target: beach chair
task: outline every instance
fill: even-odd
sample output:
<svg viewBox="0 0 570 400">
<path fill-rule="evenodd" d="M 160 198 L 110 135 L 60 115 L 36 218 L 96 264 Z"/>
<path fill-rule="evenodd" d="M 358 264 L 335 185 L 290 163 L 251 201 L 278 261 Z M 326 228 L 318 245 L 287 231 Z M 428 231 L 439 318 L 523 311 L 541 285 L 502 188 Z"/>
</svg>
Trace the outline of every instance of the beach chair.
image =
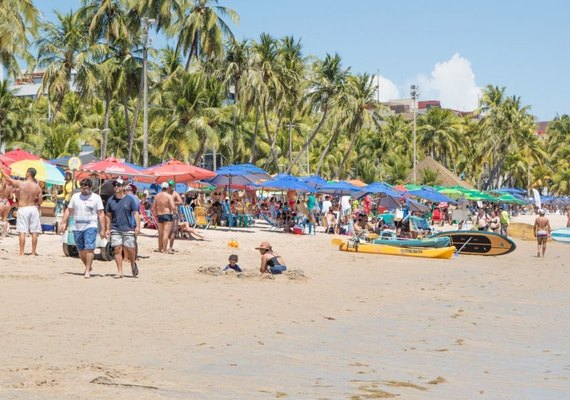
<svg viewBox="0 0 570 400">
<path fill-rule="evenodd" d="M 206 230 L 208 229 L 210 225 L 210 221 L 207 215 L 207 210 L 203 207 L 198 207 L 198 206 L 194 208 L 194 214 L 196 226 L 204 228 Z"/>
<path fill-rule="evenodd" d="M 143 226 L 144 228 L 153 229 L 157 229 L 158 225 L 157 221 L 151 211 L 152 210 L 147 210 L 145 209 L 143 204 L 141 202 L 139 209 L 139 213 L 140 217 L 143 222 Z"/>
<path fill-rule="evenodd" d="M 180 205 L 182 206 L 178 206 L 178 211 L 180 216 L 180 220 L 189 224 L 189 226 L 193 228 L 196 227 L 196 222 L 192 208 L 188 205 Z"/>
<path fill-rule="evenodd" d="M 409 216 L 410 226 L 410 231 L 416 233 L 417 237 L 424 237 L 430 234 L 432 229 L 431 228 L 428 221 L 424 218 L 422 218 L 415 216 L 411 215 Z"/>
<path fill-rule="evenodd" d="M 236 215 L 231 213 L 229 203 L 228 203 L 224 201 L 224 202 L 221 203 L 222 207 L 222 220 L 226 220 L 227 222 L 227 226 L 230 227 L 236 226 Z"/>
<path fill-rule="evenodd" d="M 283 229 L 283 228 L 276 220 L 272 220 L 267 214 L 263 213 L 260 214 L 260 215 L 270 226 L 269 230 L 272 231 L 278 231 Z"/>
</svg>

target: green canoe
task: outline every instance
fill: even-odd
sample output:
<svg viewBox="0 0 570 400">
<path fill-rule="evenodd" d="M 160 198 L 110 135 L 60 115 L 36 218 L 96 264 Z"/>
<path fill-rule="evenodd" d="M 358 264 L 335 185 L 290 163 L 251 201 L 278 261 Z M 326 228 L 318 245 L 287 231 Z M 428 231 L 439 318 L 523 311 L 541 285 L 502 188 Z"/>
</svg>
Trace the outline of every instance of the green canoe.
<svg viewBox="0 0 570 400">
<path fill-rule="evenodd" d="M 450 246 L 450 237 L 431 237 L 429 238 L 418 239 L 396 238 L 378 238 L 371 241 L 371 243 L 376 244 L 380 244 L 392 246 L 403 247 L 421 247 L 440 248 Z"/>
</svg>

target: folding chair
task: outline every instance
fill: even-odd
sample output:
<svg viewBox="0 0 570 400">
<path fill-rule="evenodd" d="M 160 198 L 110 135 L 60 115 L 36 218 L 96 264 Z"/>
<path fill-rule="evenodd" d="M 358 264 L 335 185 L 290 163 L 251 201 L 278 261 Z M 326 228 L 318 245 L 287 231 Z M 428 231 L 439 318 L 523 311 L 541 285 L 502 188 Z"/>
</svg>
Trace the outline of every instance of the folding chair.
<svg viewBox="0 0 570 400">
<path fill-rule="evenodd" d="M 146 228 L 151 229 L 157 229 L 158 225 L 157 221 L 152 213 L 152 211 L 148 210 L 145 209 L 143 204 L 141 202 L 139 209 L 139 213 L 141 218 L 143 222 L 143 226 Z"/>
<path fill-rule="evenodd" d="M 182 206 L 178 206 L 179 215 L 181 216 L 181 221 L 187 222 L 191 228 L 197 227 L 196 226 L 196 221 L 193 212 L 192 208 L 188 205 L 180 205 Z"/>
<path fill-rule="evenodd" d="M 263 213 L 260 214 L 260 215 L 270 226 L 270 231 L 278 231 L 283 229 L 277 221 L 275 221 L 271 220 L 269 216 L 267 214 Z"/>
<path fill-rule="evenodd" d="M 224 201 L 224 202 L 220 203 L 222 204 L 222 220 L 227 220 L 228 227 L 231 227 L 236 226 L 236 215 L 231 213 L 230 211 L 230 207 L 228 203 Z"/>
</svg>

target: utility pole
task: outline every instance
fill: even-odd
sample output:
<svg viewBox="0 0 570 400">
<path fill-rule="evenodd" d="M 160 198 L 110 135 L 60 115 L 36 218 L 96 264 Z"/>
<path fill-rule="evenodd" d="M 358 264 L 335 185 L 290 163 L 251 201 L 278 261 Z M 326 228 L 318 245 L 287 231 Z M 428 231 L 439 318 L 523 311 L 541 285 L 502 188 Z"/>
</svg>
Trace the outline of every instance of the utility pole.
<svg viewBox="0 0 570 400">
<path fill-rule="evenodd" d="M 410 93 L 412 98 L 413 116 L 413 183 L 417 185 L 417 145 L 416 124 L 417 100 L 419 96 L 419 86 L 415 85 L 410 85 Z"/>
<path fill-rule="evenodd" d="M 148 167 L 148 82 L 147 78 L 148 48 L 150 43 L 148 34 L 149 26 L 156 20 L 144 17 L 142 18 L 143 40 L 143 167 Z"/>
<path fill-rule="evenodd" d="M 380 103 L 380 80 L 379 82 L 380 76 L 380 70 L 378 67 L 377 72 L 377 100 L 378 106 Z"/>
</svg>

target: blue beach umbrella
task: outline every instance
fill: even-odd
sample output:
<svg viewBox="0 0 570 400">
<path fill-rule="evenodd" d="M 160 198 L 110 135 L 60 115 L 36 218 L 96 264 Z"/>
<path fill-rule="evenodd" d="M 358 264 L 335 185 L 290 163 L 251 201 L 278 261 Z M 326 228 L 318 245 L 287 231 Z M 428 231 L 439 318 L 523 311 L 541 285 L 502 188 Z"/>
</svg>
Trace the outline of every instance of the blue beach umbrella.
<svg viewBox="0 0 570 400">
<path fill-rule="evenodd" d="M 343 196 L 352 195 L 360 190 L 361 188 L 355 186 L 345 181 L 339 181 L 337 182 L 329 182 L 325 185 L 317 189 L 318 193 L 330 194 L 332 195 Z"/>
<path fill-rule="evenodd" d="M 322 187 L 327 185 L 328 183 L 326 180 L 316 175 L 310 175 L 312 176 L 300 177 L 299 179 L 304 182 L 308 185 L 316 189 L 318 189 Z"/>
<path fill-rule="evenodd" d="M 254 186 L 257 188 L 264 188 L 286 190 L 295 190 L 299 192 L 316 192 L 316 189 L 310 186 L 295 176 L 283 174 L 277 176 L 273 179 L 263 182 Z"/>
<path fill-rule="evenodd" d="M 359 191 L 353 194 L 353 198 L 360 198 L 368 194 L 383 194 L 395 198 L 403 197 L 403 192 L 397 191 L 387 184 L 382 182 L 375 182 L 370 184 L 360 188 L 359 187 Z"/>
<path fill-rule="evenodd" d="M 407 193 L 413 196 L 422 198 L 429 201 L 436 202 L 440 202 L 455 203 L 455 200 L 452 199 L 434 190 L 424 188 L 421 189 L 408 191 Z"/>
</svg>

